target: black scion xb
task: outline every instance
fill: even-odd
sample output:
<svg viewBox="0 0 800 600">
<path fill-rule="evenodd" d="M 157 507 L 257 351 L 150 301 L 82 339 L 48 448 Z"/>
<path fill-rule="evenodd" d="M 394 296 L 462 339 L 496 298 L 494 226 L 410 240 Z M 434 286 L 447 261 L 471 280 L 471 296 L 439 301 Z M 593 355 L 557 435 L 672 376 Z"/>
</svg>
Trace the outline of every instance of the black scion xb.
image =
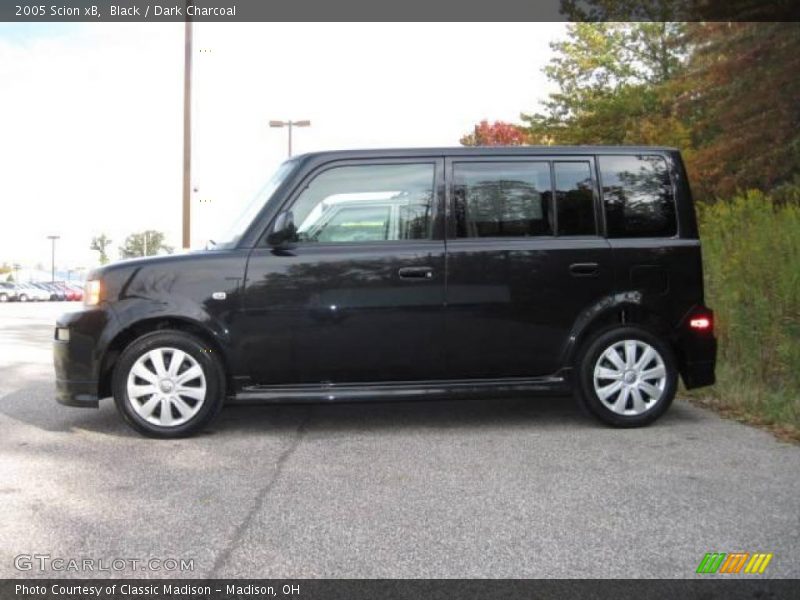
<svg viewBox="0 0 800 600">
<path fill-rule="evenodd" d="M 691 194 L 679 151 L 665 147 L 497 147 L 323 152 L 299 156 L 284 163 L 227 234 L 206 251 L 125 261 L 101 267 L 89 275 L 84 310 L 63 315 L 56 324 L 54 346 L 58 402 L 72 406 L 98 407 L 98 400 L 112 395 L 123 418 L 138 431 L 156 437 L 185 436 L 205 427 L 228 400 L 337 401 L 565 393 L 572 390 L 589 411 L 608 424 L 625 427 L 650 424 L 666 411 L 675 396 L 679 375 L 688 389 L 713 384 L 716 353 L 712 311 L 704 305 L 701 251 Z"/>
</svg>

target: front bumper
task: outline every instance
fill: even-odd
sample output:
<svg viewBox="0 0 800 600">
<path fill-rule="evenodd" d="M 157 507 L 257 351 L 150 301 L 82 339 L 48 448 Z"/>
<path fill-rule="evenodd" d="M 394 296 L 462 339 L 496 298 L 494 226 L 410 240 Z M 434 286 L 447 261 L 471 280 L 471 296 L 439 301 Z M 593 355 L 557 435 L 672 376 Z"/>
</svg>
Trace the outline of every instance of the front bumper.
<svg viewBox="0 0 800 600">
<path fill-rule="evenodd" d="M 107 310 L 100 308 L 93 308 L 63 314 L 57 321 L 55 330 L 66 329 L 70 332 L 68 341 L 61 340 L 54 333 L 53 348 L 54 364 L 56 379 L 56 400 L 63 405 L 72 406 L 97 408 L 99 403 L 99 377 L 102 359 L 101 342 L 108 329 L 109 322 L 112 318 Z"/>
<path fill-rule="evenodd" d="M 63 405 L 77 407 L 98 408 L 99 402 L 97 393 L 98 385 L 98 381 L 78 381 L 72 380 L 56 379 L 56 398 L 57 402 Z"/>
</svg>

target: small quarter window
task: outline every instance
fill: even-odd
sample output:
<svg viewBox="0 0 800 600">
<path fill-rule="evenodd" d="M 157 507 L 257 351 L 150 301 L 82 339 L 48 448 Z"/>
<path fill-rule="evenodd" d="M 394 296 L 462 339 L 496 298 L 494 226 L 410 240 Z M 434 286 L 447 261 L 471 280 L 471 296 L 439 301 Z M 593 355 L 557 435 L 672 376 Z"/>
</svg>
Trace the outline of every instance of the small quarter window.
<svg viewBox="0 0 800 600">
<path fill-rule="evenodd" d="M 588 162 L 554 162 L 556 189 L 557 223 L 558 235 L 595 235 L 596 231 L 593 186 L 591 170 Z"/>
<path fill-rule="evenodd" d="M 677 233 L 675 205 L 667 164 L 662 156 L 630 155 L 628 156 L 600 156 L 599 160 L 602 183 L 608 237 L 617 238 L 658 237 L 671 237 Z"/>
</svg>

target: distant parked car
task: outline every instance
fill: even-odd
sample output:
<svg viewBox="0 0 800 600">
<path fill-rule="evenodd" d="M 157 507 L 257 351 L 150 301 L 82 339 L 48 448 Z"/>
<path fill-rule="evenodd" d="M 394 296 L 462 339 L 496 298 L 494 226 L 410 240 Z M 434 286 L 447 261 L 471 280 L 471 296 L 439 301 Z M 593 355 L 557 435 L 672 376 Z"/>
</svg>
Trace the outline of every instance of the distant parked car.
<svg viewBox="0 0 800 600">
<path fill-rule="evenodd" d="M 67 291 L 67 300 L 74 301 L 82 301 L 83 297 L 83 291 L 80 287 L 75 284 L 69 283 L 71 284 L 65 284 L 65 288 Z"/>
<path fill-rule="evenodd" d="M 66 299 L 66 292 L 59 284 L 50 282 L 40 282 L 36 284 L 34 284 L 48 292 L 49 292 L 51 301 L 62 301 Z"/>
<path fill-rule="evenodd" d="M 8 282 L 0 282 L 0 303 L 18 300 L 18 292 L 16 288 L 15 284 Z"/>
<path fill-rule="evenodd" d="M 30 301 L 46 301 L 50 299 L 50 294 L 30 283 L 21 283 L 16 285 L 19 301 L 23 302 Z"/>
<path fill-rule="evenodd" d="M 32 285 L 46 292 L 49 296 L 48 300 L 52 301 L 57 299 L 57 295 L 54 289 L 51 289 L 47 283 L 41 282 L 33 282 Z"/>
</svg>

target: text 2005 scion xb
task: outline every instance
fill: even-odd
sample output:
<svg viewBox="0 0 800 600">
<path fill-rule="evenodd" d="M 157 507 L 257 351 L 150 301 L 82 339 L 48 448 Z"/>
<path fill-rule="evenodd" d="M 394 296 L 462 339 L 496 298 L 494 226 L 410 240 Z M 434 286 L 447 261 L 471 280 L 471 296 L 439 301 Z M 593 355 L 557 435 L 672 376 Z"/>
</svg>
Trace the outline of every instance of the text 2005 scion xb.
<svg viewBox="0 0 800 600">
<path fill-rule="evenodd" d="M 140 433 L 160 437 L 185 436 L 207 425 L 227 400 L 319 401 L 550 394 L 573 391 L 589 411 L 608 424 L 625 427 L 650 424 L 669 408 L 680 376 L 688 389 L 713 384 L 716 352 L 712 311 L 704 305 L 700 245 L 692 200 L 680 154 L 674 149 L 643 147 L 530 147 L 347 151 L 309 154 L 285 162 L 225 237 L 209 250 L 121 262 L 96 269 L 89 275 L 84 310 L 60 317 L 54 339 L 58 400 L 66 405 L 97 407 L 99 399 L 112 395 L 123 418 Z"/>
</svg>

